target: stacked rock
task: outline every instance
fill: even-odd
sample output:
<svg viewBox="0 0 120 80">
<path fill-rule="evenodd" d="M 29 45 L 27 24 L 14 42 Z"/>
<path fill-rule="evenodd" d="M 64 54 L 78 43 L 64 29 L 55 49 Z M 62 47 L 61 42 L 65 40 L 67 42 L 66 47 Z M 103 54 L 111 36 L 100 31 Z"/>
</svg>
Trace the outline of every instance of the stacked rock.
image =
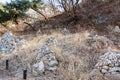
<svg viewBox="0 0 120 80">
<path fill-rule="evenodd" d="M 8 53 L 12 51 L 15 47 L 16 45 L 19 41 L 19 39 L 14 36 L 10 31 L 8 31 L 4 34 L 3 35 L 0 41 L 0 53 Z"/>
<path fill-rule="evenodd" d="M 33 63 L 32 69 L 33 75 L 36 76 L 41 74 L 46 71 L 55 71 L 57 69 L 58 63 L 58 62 L 55 57 L 52 50 L 47 46 L 45 45 L 41 45 L 41 46 L 34 50 L 34 53 L 38 54 L 37 55 L 36 60 L 37 58 L 37 61 L 34 65 Z"/>
<path fill-rule="evenodd" d="M 101 56 L 100 57 L 97 64 L 96 65 L 97 68 L 104 74 L 108 73 L 109 74 L 120 74 L 120 53 L 110 51 Z"/>
<path fill-rule="evenodd" d="M 94 33 L 92 34 L 90 34 L 87 39 L 87 44 L 90 48 L 91 49 L 95 48 L 96 49 L 101 49 L 106 47 L 114 45 L 113 44 L 113 42 L 111 40 L 104 36 L 100 36 Z"/>
</svg>

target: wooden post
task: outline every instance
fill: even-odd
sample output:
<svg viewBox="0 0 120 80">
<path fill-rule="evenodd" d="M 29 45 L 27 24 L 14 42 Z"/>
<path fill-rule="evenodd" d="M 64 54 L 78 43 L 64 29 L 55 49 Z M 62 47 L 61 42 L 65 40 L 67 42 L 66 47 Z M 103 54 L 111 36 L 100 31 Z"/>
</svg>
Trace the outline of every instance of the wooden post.
<svg viewBox="0 0 120 80">
<path fill-rule="evenodd" d="M 6 70 L 8 70 L 9 66 L 9 60 L 6 60 Z"/>
<path fill-rule="evenodd" d="M 27 69 L 23 70 L 23 79 L 26 80 L 27 78 L 27 70 L 25 70 Z"/>
</svg>

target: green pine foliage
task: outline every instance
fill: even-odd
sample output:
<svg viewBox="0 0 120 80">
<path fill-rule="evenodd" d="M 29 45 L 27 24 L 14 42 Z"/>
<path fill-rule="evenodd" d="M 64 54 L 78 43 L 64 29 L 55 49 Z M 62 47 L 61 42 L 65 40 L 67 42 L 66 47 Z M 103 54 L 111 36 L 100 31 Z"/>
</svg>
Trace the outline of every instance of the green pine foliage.
<svg viewBox="0 0 120 80">
<path fill-rule="evenodd" d="M 21 17 L 22 18 L 26 18 L 27 17 L 25 13 L 25 11 L 26 11 L 31 8 L 37 10 L 41 9 L 43 7 L 41 7 L 43 4 L 41 0 L 30 0 L 32 1 L 28 0 L 11 0 L 11 2 L 9 3 L 4 4 L 6 5 L 0 4 L 0 23 L 3 23 L 12 20 L 10 21 L 18 22 L 16 21 L 17 19 L 17 18 Z"/>
</svg>

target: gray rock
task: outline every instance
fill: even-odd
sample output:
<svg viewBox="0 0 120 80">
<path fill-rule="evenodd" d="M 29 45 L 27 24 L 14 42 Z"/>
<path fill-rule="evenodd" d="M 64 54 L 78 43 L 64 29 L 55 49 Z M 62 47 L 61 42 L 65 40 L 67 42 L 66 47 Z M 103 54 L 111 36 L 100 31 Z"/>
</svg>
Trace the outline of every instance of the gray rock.
<svg viewBox="0 0 120 80">
<path fill-rule="evenodd" d="M 112 29 L 113 31 L 113 26 L 112 25 L 108 25 L 107 28 L 107 29 L 111 31 Z"/>
<path fill-rule="evenodd" d="M 39 29 L 36 34 L 38 36 L 43 34 L 41 30 Z"/>
<path fill-rule="evenodd" d="M 70 34 L 70 31 L 65 28 L 60 32 L 64 35 Z"/>
<path fill-rule="evenodd" d="M 49 67 L 48 70 L 52 71 L 56 71 L 57 70 L 57 66 L 53 66 L 55 67 Z"/>
<path fill-rule="evenodd" d="M 49 47 L 45 45 L 42 45 L 32 51 L 37 54 L 39 55 L 36 57 L 41 58 L 49 54 L 52 54 L 53 52 Z"/>
<path fill-rule="evenodd" d="M 51 36 L 47 38 L 46 41 L 45 41 L 47 46 L 53 45 L 57 44 L 57 40 L 53 37 Z"/>
<path fill-rule="evenodd" d="M 99 24 L 103 23 L 107 21 L 107 18 L 106 17 L 101 15 L 102 14 L 96 14 L 96 19 L 95 19 L 92 21 L 98 24 Z"/>
<path fill-rule="evenodd" d="M 54 60 L 55 61 L 51 60 L 49 63 L 49 66 L 53 67 L 51 66 L 57 66 L 58 65 L 58 61 Z"/>
<path fill-rule="evenodd" d="M 112 75 L 120 74 L 119 72 L 111 72 Z"/>
<path fill-rule="evenodd" d="M 114 32 L 120 33 L 120 29 L 119 26 L 115 26 Z"/>
<path fill-rule="evenodd" d="M 103 66 L 102 68 L 106 70 L 110 69 L 109 68 L 108 66 Z"/>
<path fill-rule="evenodd" d="M 33 67 L 33 70 L 32 71 L 34 76 L 36 76 L 43 73 L 45 70 L 45 66 L 43 62 L 44 61 L 41 61 L 33 65 L 32 69 Z"/>
<path fill-rule="evenodd" d="M 103 79 L 104 77 L 98 69 L 93 69 L 89 75 L 89 79 L 85 79 L 88 80 L 105 80 Z"/>
<path fill-rule="evenodd" d="M 120 72 L 120 67 L 112 67 L 114 68 L 110 68 L 109 72 Z"/>
<path fill-rule="evenodd" d="M 110 63 L 112 64 L 107 65 L 110 67 L 114 67 L 114 64 Z"/>
<path fill-rule="evenodd" d="M 50 24 L 47 24 L 42 28 L 47 29 L 52 29 L 54 27 Z"/>
<path fill-rule="evenodd" d="M 107 70 L 103 69 L 100 71 L 104 74 L 107 73 Z"/>
</svg>

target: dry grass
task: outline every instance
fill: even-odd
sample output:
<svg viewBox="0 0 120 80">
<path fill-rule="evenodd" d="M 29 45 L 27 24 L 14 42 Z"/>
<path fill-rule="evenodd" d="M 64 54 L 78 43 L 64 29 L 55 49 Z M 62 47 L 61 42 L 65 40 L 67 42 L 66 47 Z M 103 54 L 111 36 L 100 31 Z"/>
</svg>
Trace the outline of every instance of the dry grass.
<svg viewBox="0 0 120 80">
<path fill-rule="evenodd" d="M 37 61 L 36 56 L 37 55 L 33 53 L 33 49 L 34 49 L 40 46 L 40 45 L 44 45 L 47 38 L 51 36 L 55 38 L 57 41 L 57 43 L 49 46 L 53 51 L 55 56 L 59 63 L 59 64 L 58 68 L 56 72 L 51 73 L 49 74 L 53 74 L 58 78 L 56 79 L 51 79 L 54 80 L 87 80 L 89 80 L 85 78 L 88 77 L 89 73 L 91 72 L 95 65 L 100 55 L 101 55 L 109 49 L 113 49 L 108 46 L 104 47 L 100 49 L 93 48 L 92 50 L 89 50 L 86 42 L 89 34 L 90 34 L 89 31 L 84 31 L 80 33 L 71 34 L 67 35 L 63 35 L 55 32 L 50 35 L 34 36 L 27 36 L 30 38 L 26 38 L 26 36 L 22 37 L 26 39 L 27 40 L 22 42 L 24 43 L 19 44 L 13 52 L 9 55 L 9 59 L 12 60 L 16 61 L 15 56 L 17 55 L 19 59 L 20 60 L 22 65 L 19 65 L 23 68 L 27 68 L 29 73 L 31 73 L 31 65 Z M 15 61 L 16 65 L 18 65 L 17 61 L 16 63 Z M 115 48 L 114 48 L 115 50 L 117 49 Z M 45 74 L 44 77 L 46 76 Z M 94 42 L 93 44 L 95 44 Z M 1 58 L 3 58 L 2 56 Z M 32 78 L 30 79 L 32 80 Z"/>
</svg>

